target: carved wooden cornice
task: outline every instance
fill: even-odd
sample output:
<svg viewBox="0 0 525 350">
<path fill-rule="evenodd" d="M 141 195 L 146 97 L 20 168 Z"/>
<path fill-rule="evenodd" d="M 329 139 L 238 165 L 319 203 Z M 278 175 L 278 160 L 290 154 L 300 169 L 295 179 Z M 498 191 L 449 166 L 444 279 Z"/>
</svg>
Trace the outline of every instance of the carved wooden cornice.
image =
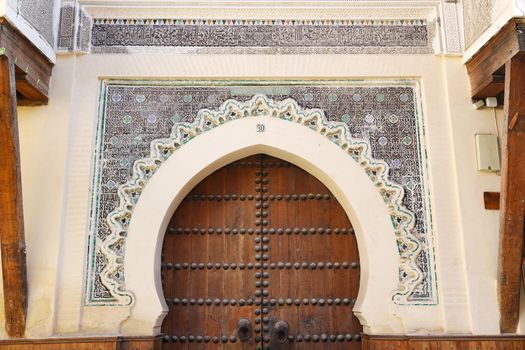
<svg viewBox="0 0 525 350">
<path fill-rule="evenodd" d="M 49 61 L 47 57 L 12 25 L 4 18 L 0 18 L 0 49 L 15 63 L 15 72 L 17 99 L 17 104 L 20 106 L 48 104 L 49 84 L 52 72 L 53 63 Z"/>
</svg>

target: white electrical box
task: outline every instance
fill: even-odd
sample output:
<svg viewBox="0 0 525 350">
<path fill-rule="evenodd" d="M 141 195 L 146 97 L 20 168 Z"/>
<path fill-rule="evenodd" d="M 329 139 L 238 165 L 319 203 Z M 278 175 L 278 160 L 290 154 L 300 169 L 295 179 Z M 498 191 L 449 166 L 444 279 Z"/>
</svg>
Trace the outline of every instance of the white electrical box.
<svg viewBox="0 0 525 350">
<path fill-rule="evenodd" d="M 475 137 L 476 142 L 477 162 L 478 171 L 499 172 L 500 170 L 500 160 L 498 138 L 496 135 L 490 134 L 476 134 Z"/>
</svg>

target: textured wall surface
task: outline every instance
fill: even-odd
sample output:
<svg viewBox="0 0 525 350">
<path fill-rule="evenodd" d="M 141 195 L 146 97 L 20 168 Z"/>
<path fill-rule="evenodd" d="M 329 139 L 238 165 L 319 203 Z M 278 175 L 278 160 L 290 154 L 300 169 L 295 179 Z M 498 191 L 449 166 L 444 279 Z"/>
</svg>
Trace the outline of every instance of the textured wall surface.
<svg viewBox="0 0 525 350">
<path fill-rule="evenodd" d="M 62 4 L 60 12 L 60 17 L 58 33 L 57 42 L 57 50 L 73 51 L 75 43 L 74 41 L 75 37 L 75 31 L 76 27 L 75 24 L 76 6 L 75 1 L 71 1 L 65 0 Z"/>
<path fill-rule="evenodd" d="M 430 304 L 436 303 L 436 296 L 432 242 L 432 229 L 425 177 L 426 158 L 425 145 L 421 142 L 422 122 L 418 106 L 417 91 L 412 84 L 360 86 L 350 83 L 333 83 L 326 86 L 312 85 L 305 82 L 300 85 L 248 86 L 239 85 L 207 86 L 192 86 L 196 83 L 179 85 L 159 82 L 159 86 L 142 83 L 110 83 L 103 89 L 103 107 L 99 122 L 98 158 L 95 166 L 92 198 L 91 244 L 93 253 L 89 258 L 88 290 L 86 303 L 115 302 L 111 292 L 99 277 L 106 265 L 106 257 L 98 248 L 110 234 L 108 215 L 119 206 L 118 187 L 129 179 L 134 161 L 149 155 L 150 143 L 155 139 L 168 136 L 172 128 L 180 123 L 193 122 L 199 110 L 206 108 L 217 108 L 228 99 L 244 101 L 256 94 L 264 94 L 276 100 L 292 98 L 305 108 L 321 108 L 329 120 L 343 122 L 349 126 L 353 137 L 365 139 L 371 144 L 373 158 L 385 161 L 390 167 L 390 179 L 405 190 L 404 205 L 415 217 L 414 235 L 422 249 L 415 262 L 422 275 L 421 281 L 410 291 L 409 303 Z"/>
<path fill-rule="evenodd" d="M 54 6 L 54 0 L 18 0 L 18 13 L 31 24 L 45 39 L 52 47 L 54 44 L 54 33 L 53 28 Z"/>
<path fill-rule="evenodd" d="M 464 33 L 465 37 L 465 46 L 468 47 L 491 25 L 492 21 L 493 9 L 495 4 L 495 0 L 463 0 Z"/>
<path fill-rule="evenodd" d="M 185 48 L 200 52 L 227 52 L 231 52 L 233 48 L 243 53 L 298 53 L 307 52 L 356 53 L 432 53 L 431 42 L 433 35 L 433 27 L 424 20 L 261 20 L 220 20 L 216 19 L 204 20 L 144 19 L 95 19 L 92 31 L 92 44 L 94 52 L 126 52 L 147 48 L 151 50 L 157 48 Z"/>
</svg>

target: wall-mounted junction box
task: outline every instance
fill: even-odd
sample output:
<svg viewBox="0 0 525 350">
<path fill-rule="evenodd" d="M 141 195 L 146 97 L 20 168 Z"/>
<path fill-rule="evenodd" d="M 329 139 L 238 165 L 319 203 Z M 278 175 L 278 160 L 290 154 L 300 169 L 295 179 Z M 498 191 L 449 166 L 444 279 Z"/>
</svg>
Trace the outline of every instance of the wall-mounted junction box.
<svg viewBox="0 0 525 350">
<path fill-rule="evenodd" d="M 500 171 L 500 159 L 498 141 L 498 136 L 491 134 L 476 134 L 475 137 L 476 142 L 477 164 L 478 171 L 496 172 Z"/>
</svg>

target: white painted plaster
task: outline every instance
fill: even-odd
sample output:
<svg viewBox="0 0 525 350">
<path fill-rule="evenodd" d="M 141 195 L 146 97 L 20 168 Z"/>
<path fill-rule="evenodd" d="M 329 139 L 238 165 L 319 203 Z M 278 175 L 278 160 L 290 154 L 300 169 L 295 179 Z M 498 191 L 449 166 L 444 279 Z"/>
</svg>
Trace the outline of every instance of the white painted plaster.
<svg viewBox="0 0 525 350">
<path fill-rule="evenodd" d="M 163 314 L 168 311 L 164 300 L 160 276 L 160 254 L 167 225 L 177 206 L 192 187 L 214 171 L 232 161 L 257 153 L 266 153 L 291 162 L 305 169 L 322 181 L 339 200 L 349 217 L 356 232 L 361 262 L 361 289 L 354 309 L 368 333 L 403 333 L 400 321 L 393 313 L 392 293 L 396 289 L 399 260 L 394 231 L 386 204 L 362 168 L 340 148 L 326 138 L 303 126 L 270 117 L 259 117 L 236 120 L 200 135 L 178 150 L 166 161 L 149 181 L 144 190 L 133 213 L 126 241 L 125 260 L 126 289 L 134 293 L 136 300 L 132 310 L 132 316 L 128 321 L 132 326 L 129 334 L 159 331 Z M 256 133 L 256 123 L 265 123 L 266 133 Z M 137 324 L 143 324 L 145 328 L 136 328 Z"/>
<path fill-rule="evenodd" d="M 8 6 L 7 0 L 0 0 L 0 16 L 4 16 L 6 11 L 6 7 Z"/>
<path fill-rule="evenodd" d="M 235 78 L 284 79 L 392 79 L 421 77 L 421 83 L 424 119 L 427 128 L 426 137 L 430 162 L 431 185 L 434 218 L 437 267 L 439 272 L 440 304 L 436 307 L 395 308 L 394 312 L 402 318 L 405 333 L 441 334 L 445 332 L 468 334 L 470 330 L 470 312 L 468 308 L 465 275 L 460 240 L 463 228 L 459 224 L 458 195 L 454 186 L 457 174 L 453 171 L 453 154 L 449 112 L 446 105 L 446 82 L 444 78 L 443 62 L 449 59 L 432 56 L 345 56 L 341 55 L 287 56 L 195 55 L 144 54 L 140 55 L 105 55 L 77 56 L 72 101 L 69 158 L 60 271 L 56 318 L 56 333 L 73 335 L 83 334 L 83 324 L 95 323 L 97 314 L 110 315 L 112 307 L 89 307 L 89 313 L 82 308 L 83 292 L 83 274 L 85 270 L 85 253 L 89 206 L 91 160 L 98 104 L 99 78 L 105 77 L 126 78 L 186 78 L 218 79 L 229 77 Z M 106 333 L 119 333 L 117 318 L 125 321 L 126 315 L 120 312 L 115 317 L 115 326 L 106 328 Z M 467 83 L 466 74 L 453 74 L 448 84 Z M 470 108 L 470 102 L 454 96 L 450 104 Z M 465 157 L 462 161 L 475 165 L 475 158 Z M 468 203 L 477 201 L 469 192 Z M 135 327 L 128 321 L 123 330 Z M 451 63 L 461 68 L 461 62 L 457 60 Z M 461 136 L 458 142 L 466 142 L 466 138 Z M 478 288 L 486 288 L 483 281 Z M 137 325 L 137 329 L 144 329 L 144 325 Z M 482 233 L 489 228 L 481 228 Z M 475 111 L 467 110 L 472 115 Z"/>
<path fill-rule="evenodd" d="M 465 74 L 465 68 L 449 60 L 445 65 L 445 73 L 449 82 L 456 81 L 448 84 L 448 95 L 455 155 L 455 164 L 458 180 L 458 189 L 460 197 L 460 216 L 464 234 L 462 239 L 466 266 L 466 277 L 469 288 L 469 299 L 472 321 L 472 334 L 499 334 L 499 312 L 496 286 L 499 231 L 499 211 L 488 211 L 483 208 L 483 191 L 499 191 L 500 185 L 500 176 L 496 174 L 477 172 L 476 163 L 468 160 L 476 158 L 474 134 L 479 133 L 497 133 L 495 121 L 494 110 L 490 108 L 475 110 L 466 104 L 460 104 L 459 101 L 469 99 L 469 87 L 467 81 L 458 81 L 454 78 L 460 74 Z"/>
<path fill-rule="evenodd" d="M 55 310 L 56 280 L 60 269 L 57 265 L 61 239 L 61 227 L 64 214 L 62 206 L 66 180 L 65 175 L 65 161 L 67 153 L 70 114 L 71 88 L 73 80 L 74 59 L 63 59 L 55 69 L 50 82 L 50 101 L 47 106 L 37 107 L 18 107 L 24 216 L 27 259 L 27 272 L 29 292 L 26 337 L 50 337 L 53 333 L 53 318 Z"/>
<path fill-rule="evenodd" d="M 379 7 L 377 3 L 363 2 L 350 2 L 346 1 L 337 6 L 294 6 L 289 3 L 283 5 L 265 6 L 261 7 L 233 5 L 229 6 L 217 3 L 198 6 L 197 2 L 183 4 L 173 2 L 165 3 L 161 6 L 144 7 L 140 6 L 115 7 L 108 11 L 107 5 L 101 5 L 97 2 L 89 2 L 84 7 L 87 13 L 95 18 L 151 18 L 206 19 L 212 18 L 229 19 L 313 19 L 389 19 L 427 19 L 436 17 L 439 1 L 428 1 L 421 3 L 416 7 L 406 3 L 397 3 L 395 7 L 383 1 Z M 86 4 L 85 0 L 79 2 Z"/>
</svg>

